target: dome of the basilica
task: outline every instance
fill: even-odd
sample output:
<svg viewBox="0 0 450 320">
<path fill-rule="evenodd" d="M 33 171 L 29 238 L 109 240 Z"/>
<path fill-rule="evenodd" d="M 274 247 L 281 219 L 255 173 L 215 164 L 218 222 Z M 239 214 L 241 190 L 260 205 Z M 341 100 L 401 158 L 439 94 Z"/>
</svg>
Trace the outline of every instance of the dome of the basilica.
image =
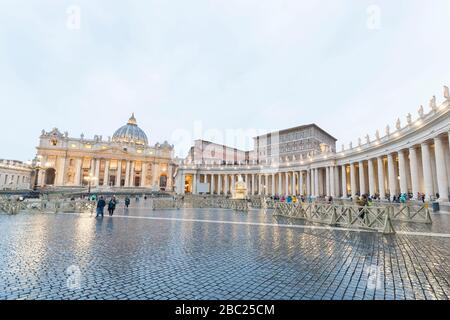
<svg viewBox="0 0 450 320">
<path fill-rule="evenodd" d="M 128 120 L 127 124 L 118 129 L 113 135 L 112 140 L 113 142 L 122 143 L 127 143 L 141 145 L 148 145 L 148 140 L 146 135 L 144 131 L 137 126 L 137 123 L 133 113 L 129 120 Z"/>
</svg>

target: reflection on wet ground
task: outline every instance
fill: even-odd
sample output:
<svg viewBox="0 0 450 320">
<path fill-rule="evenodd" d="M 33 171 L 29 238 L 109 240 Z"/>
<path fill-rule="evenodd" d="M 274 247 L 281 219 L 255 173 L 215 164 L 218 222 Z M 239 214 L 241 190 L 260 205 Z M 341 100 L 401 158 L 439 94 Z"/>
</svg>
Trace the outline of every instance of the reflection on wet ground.
<svg viewBox="0 0 450 320">
<path fill-rule="evenodd" d="M 14 216 L 0 215 L 0 299 L 448 299 L 450 295 L 450 237 L 432 237 L 433 233 L 450 234 L 450 215 L 433 215 L 433 225 L 395 223 L 400 231 L 422 231 L 423 235 L 401 234 L 386 236 L 373 232 L 361 232 L 321 226 L 317 228 L 300 220 L 273 217 L 270 212 L 252 210 L 248 214 L 219 209 L 151 210 L 147 201 L 133 202 L 129 209 L 118 208 L 112 218 L 106 215 L 102 220 L 88 214 L 21 214 Z"/>
</svg>

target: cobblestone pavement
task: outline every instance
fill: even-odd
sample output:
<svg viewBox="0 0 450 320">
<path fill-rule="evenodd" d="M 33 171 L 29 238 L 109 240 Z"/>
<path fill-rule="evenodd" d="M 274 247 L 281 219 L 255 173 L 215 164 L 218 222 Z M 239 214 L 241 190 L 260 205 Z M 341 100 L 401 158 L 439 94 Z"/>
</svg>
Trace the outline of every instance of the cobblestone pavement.
<svg viewBox="0 0 450 320">
<path fill-rule="evenodd" d="M 422 235 L 400 234 L 388 236 L 373 232 L 341 230 L 337 228 L 314 228 L 301 222 L 274 217 L 269 213 L 254 210 L 246 214 L 220 209 L 151 210 L 142 200 L 127 210 L 119 208 L 113 217 L 95 218 L 89 214 L 36 214 L 0 215 L 0 299 L 414 299 L 450 299 L 450 215 L 435 215 L 433 226 L 401 224 L 402 231 L 430 232 Z"/>
</svg>

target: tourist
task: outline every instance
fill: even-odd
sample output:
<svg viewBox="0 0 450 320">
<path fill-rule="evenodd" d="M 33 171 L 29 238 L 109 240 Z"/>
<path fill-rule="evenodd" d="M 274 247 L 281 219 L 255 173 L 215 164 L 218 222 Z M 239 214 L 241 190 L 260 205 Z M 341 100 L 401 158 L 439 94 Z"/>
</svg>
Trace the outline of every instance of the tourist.
<svg viewBox="0 0 450 320">
<path fill-rule="evenodd" d="M 117 201 L 114 195 L 110 200 L 108 204 L 108 208 L 109 216 L 112 216 L 114 212 L 116 207 Z"/>
<path fill-rule="evenodd" d="M 406 203 L 406 196 L 408 196 L 404 193 L 403 192 L 400 196 L 400 201 L 402 204 Z"/>
<path fill-rule="evenodd" d="M 101 215 L 102 219 L 104 214 L 103 212 L 106 205 L 106 203 L 102 196 L 101 195 L 97 203 L 97 212 L 96 217 L 99 217 Z"/>
<path fill-rule="evenodd" d="M 130 203 L 130 199 L 127 195 L 125 198 L 125 204 L 126 208 L 128 208 Z"/>
</svg>

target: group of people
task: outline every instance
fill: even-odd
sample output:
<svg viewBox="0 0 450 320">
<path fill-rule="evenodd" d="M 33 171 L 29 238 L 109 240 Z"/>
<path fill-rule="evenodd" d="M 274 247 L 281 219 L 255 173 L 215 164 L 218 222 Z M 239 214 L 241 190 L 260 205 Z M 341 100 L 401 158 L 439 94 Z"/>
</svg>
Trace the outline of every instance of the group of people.
<svg viewBox="0 0 450 320">
<path fill-rule="evenodd" d="M 119 201 L 117 200 L 115 196 L 112 196 L 110 200 L 109 199 L 108 204 L 106 202 L 106 201 L 103 196 L 100 196 L 97 202 L 96 213 L 96 217 L 103 217 L 104 215 L 104 209 L 107 205 L 107 210 L 108 210 L 109 216 L 113 216 L 114 212 Z M 125 202 L 125 207 L 128 208 L 131 202 L 129 197 L 127 196 L 125 199 L 124 204 Z"/>
</svg>

